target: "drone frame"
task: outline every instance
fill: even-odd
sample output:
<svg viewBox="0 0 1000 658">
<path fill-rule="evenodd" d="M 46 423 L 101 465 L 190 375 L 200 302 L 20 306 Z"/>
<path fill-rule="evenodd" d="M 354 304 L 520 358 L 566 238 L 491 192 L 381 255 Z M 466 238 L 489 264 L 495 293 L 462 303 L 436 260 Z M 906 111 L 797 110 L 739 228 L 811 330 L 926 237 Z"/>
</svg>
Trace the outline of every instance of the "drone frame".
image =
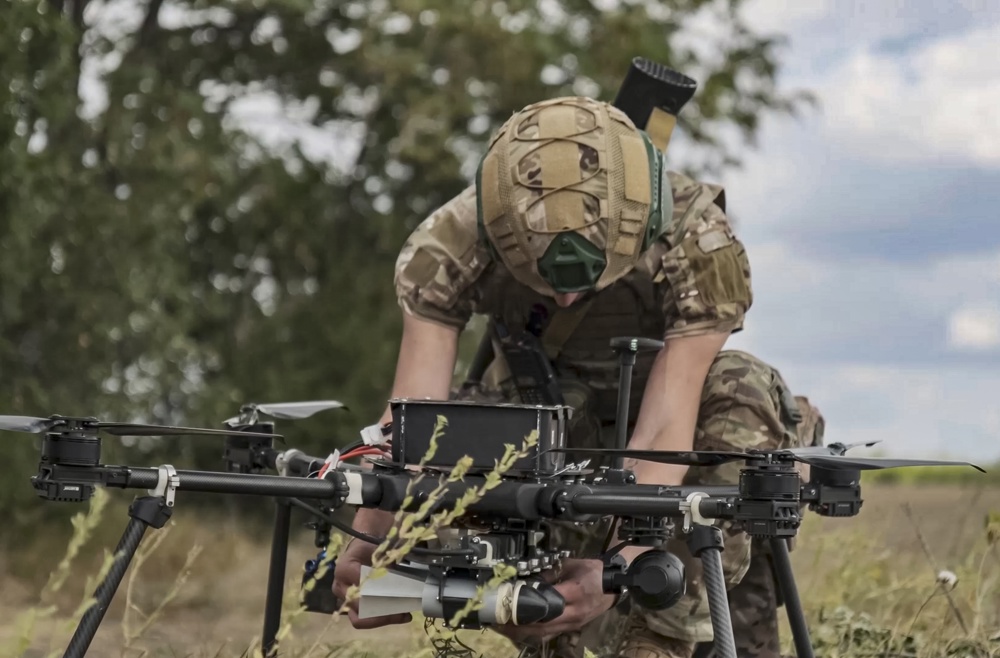
<svg viewBox="0 0 1000 658">
<path fill-rule="evenodd" d="M 716 519 L 740 520 L 749 536 L 767 541 L 772 551 L 778 587 L 784 600 L 797 658 L 813 658 L 813 651 L 785 540 L 798 532 L 800 505 L 807 504 L 826 516 L 850 516 L 860 511 L 860 470 L 880 467 L 875 460 L 852 460 L 841 457 L 849 446 L 798 452 L 786 450 L 739 453 L 674 453 L 624 450 L 624 432 L 619 425 L 616 450 L 604 451 L 614 465 L 601 473 L 602 482 L 586 484 L 527 478 L 505 480 L 472 508 L 517 518 L 655 518 L 680 522 L 692 556 L 702 560 L 713 628 L 715 654 L 720 658 L 735 658 L 735 645 L 721 558 L 723 538 Z M 316 518 L 317 547 L 326 546 L 332 526 L 356 536 L 360 534 L 299 499 L 326 501 L 336 508 L 346 504 L 402 510 L 413 473 L 402 463 L 375 459 L 370 473 L 346 470 L 338 450 L 327 460 L 309 456 L 296 449 L 274 450 L 273 422 L 259 420 L 257 407 L 244 407 L 242 416 L 226 421 L 228 439 L 225 454 L 228 471 L 177 470 L 169 464 L 154 468 L 102 465 L 91 446 L 82 461 L 75 452 L 68 463 L 59 463 L 60 450 L 46 454 L 45 448 L 64 437 L 49 427 L 38 474 L 31 479 L 40 496 L 52 500 L 85 500 L 94 485 L 148 490 L 129 505 L 129 520 L 115 549 L 116 561 L 94 592 L 95 604 L 85 611 L 63 656 L 70 658 L 84 657 L 148 528 L 161 529 L 174 511 L 177 490 L 275 497 L 262 641 L 264 656 L 276 656 L 293 505 L 303 508 Z M 638 484 L 621 465 L 626 456 L 678 463 L 702 459 L 716 461 L 747 460 L 739 486 L 672 487 Z M 616 338 L 611 341 L 622 367 L 618 417 L 628 406 L 631 367 L 639 350 L 660 348 L 662 343 L 648 339 Z M 331 612 L 333 564 L 315 585 L 327 587 L 313 595 L 313 609 Z M 605 582 L 623 582 L 623 565 L 614 563 L 613 551 L 605 554 Z M 815 464 L 810 482 L 803 483 L 793 461 Z M 417 483 L 428 490 L 436 485 L 432 478 Z M 889 460 L 892 466 L 909 465 L 900 460 Z M 552 447 L 551 452 L 574 451 L 563 447 Z M 445 493 L 457 499 L 457 488 Z"/>
</svg>

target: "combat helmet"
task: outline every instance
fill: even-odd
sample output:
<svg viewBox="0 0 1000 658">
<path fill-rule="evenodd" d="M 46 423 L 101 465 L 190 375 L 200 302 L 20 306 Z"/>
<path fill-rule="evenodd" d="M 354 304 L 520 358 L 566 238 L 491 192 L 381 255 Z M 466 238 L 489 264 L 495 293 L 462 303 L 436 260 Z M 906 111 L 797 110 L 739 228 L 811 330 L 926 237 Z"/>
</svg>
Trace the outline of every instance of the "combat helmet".
<svg viewBox="0 0 1000 658">
<path fill-rule="evenodd" d="M 609 103 L 572 95 L 534 103 L 513 114 L 494 134 L 476 172 L 477 207 L 479 234 L 491 252 L 518 281 L 545 295 L 605 289 L 630 271 L 646 248 L 660 235 L 672 213 L 673 199 L 660 148 L 621 110 Z"/>
</svg>

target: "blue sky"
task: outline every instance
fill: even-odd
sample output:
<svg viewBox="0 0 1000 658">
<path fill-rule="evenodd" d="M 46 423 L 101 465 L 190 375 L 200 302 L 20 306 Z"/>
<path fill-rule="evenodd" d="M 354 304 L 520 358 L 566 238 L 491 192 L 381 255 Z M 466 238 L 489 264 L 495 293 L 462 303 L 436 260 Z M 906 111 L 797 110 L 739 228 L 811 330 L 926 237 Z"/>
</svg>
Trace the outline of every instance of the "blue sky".
<svg viewBox="0 0 1000 658">
<path fill-rule="evenodd" d="M 1000 457 L 1000 155 L 1000 2 L 854 2 L 753 0 L 744 12 L 754 28 L 788 34 L 783 82 L 789 88 L 809 88 L 819 96 L 821 107 L 800 119 L 767 120 L 757 149 L 746 154 L 744 169 L 723 175 L 729 207 L 751 258 L 756 298 L 744 332 L 732 339 L 729 346 L 752 351 L 779 367 L 792 387 L 812 398 L 828 420 L 828 441 L 883 440 L 879 451 L 896 456 L 947 457 L 987 462 Z"/>
</svg>

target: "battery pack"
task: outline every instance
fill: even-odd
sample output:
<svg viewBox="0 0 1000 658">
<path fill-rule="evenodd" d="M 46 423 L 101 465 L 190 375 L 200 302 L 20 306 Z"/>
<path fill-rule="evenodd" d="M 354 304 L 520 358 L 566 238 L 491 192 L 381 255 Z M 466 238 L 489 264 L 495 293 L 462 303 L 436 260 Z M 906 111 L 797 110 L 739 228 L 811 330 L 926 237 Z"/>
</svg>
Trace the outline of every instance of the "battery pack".
<svg viewBox="0 0 1000 658">
<path fill-rule="evenodd" d="M 419 464 L 428 453 L 439 417 L 443 416 L 447 422 L 437 439 L 435 453 L 424 462 L 426 466 L 451 468 L 466 455 L 473 460 L 471 472 L 489 472 L 494 470 L 510 445 L 519 450 L 531 432 L 537 431 L 538 442 L 506 472 L 512 475 L 551 474 L 563 468 L 566 454 L 547 452 L 550 448 L 566 448 L 567 425 L 572 409 L 563 405 L 534 405 L 507 403 L 494 403 L 460 400 L 438 401 L 414 399 L 392 399 L 390 403 L 392 418 L 392 457 L 394 462 L 410 465 Z"/>
</svg>

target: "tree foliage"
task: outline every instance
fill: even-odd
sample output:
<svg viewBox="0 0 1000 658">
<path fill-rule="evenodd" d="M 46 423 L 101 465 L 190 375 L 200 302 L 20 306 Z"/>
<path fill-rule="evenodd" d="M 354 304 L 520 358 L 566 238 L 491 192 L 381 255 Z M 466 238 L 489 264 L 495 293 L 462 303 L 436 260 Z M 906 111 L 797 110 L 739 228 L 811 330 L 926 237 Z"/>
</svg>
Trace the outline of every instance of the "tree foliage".
<svg viewBox="0 0 1000 658">
<path fill-rule="evenodd" d="M 527 103 L 566 93 L 612 99 L 632 56 L 641 55 L 696 76 L 700 91 L 687 107 L 680 128 L 688 152 L 704 156 L 691 172 L 712 176 L 739 162 L 739 151 L 754 141 L 763 114 L 793 112 L 799 96 L 778 89 L 780 37 L 751 33 L 740 16 L 740 0 L 537 0 L 368 0 L 10 0 L 0 12 L 0 251 L 0 413 L 46 415 L 57 413 L 217 426 L 244 402 L 334 398 L 347 402 L 351 412 L 327 414 L 284 430 L 294 444 L 320 455 L 352 438 L 381 412 L 391 383 L 400 325 L 392 287 L 392 266 L 404 237 L 424 216 L 466 186 L 483 143 L 502 120 Z M 114 459 L 218 467 L 221 448 L 214 439 L 126 442 L 105 440 L 105 462 Z M 27 483 L 38 456 L 30 438 L 5 433 L 6 455 L 0 510 L 24 522 L 43 514 Z M 739 144 L 722 139 L 728 132 L 743 136 Z"/>
</svg>

